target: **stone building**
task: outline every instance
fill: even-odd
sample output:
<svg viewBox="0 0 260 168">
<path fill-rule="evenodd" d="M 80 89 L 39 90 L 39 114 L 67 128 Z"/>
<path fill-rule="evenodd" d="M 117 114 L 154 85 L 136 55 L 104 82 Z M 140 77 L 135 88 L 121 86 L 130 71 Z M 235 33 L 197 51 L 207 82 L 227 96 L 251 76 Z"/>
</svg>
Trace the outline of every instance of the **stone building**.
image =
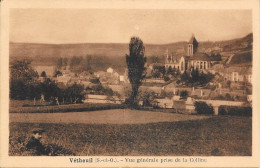
<svg viewBox="0 0 260 168">
<path fill-rule="evenodd" d="M 171 67 L 172 68 L 178 69 L 182 74 L 185 70 L 189 70 L 192 68 L 198 69 L 204 71 L 204 70 L 208 70 L 212 65 L 213 60 L 215 63 L 216 61 L 217 60 L 213 57 L 212 57 L 205 53 L 199 52 L 198 51 L 197 53 L 199 44 L 194 35 L 193 34 L 190 40 L 187 45 L 187 51 L 186 55 L 184 52 L 183 54 L 179 59 L 175 56 L 173 55 L 169 55 L 167 50 L 166 55 L 165 68 L 167 69 Z"/>
</svg>

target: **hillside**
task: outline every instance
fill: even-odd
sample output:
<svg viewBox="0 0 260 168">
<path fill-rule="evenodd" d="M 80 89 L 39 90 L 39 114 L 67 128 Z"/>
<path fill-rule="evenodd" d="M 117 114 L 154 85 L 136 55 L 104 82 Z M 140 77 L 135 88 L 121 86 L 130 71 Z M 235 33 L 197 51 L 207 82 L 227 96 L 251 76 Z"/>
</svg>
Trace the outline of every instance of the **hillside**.
<svg viewBox="0 0 260 168">
<path fill-rule="evenodd" d="M 228 65 L 243 64 L 247 63 L 248 64 L 252 64 L 252 51 L 244 51 L 246 52 L 241 52 L 234 55 L 232 57 L 228 63 Z"/>
</svg>

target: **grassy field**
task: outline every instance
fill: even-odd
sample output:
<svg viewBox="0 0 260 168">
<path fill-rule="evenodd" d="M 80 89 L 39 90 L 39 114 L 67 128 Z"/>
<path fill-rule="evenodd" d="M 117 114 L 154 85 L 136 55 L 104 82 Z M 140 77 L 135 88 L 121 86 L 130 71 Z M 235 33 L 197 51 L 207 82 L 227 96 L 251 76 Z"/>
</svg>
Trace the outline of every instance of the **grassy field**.
<svg viewBox="0 0 260 168">
<path fill-rule="evenodd" d="M 26 143 L 30 135 L 30 130 L 35 127 L 41 127 L 46 130 L 43 140 L 44 145 L 54 144 L 60 148 L 69 150 L 76 155 L 86 156 L 87 155 L 115 155 L 113 156 L 125 155 L 138 156 L 143 155 L 151 156 L 150 155 L 164 156 L 162 155 L 177 156 L 248 156 L 252 155 L 252 121 L 251 117 L 223 116 L 215 116 L 206 119 L 156 123 L 142 124 L 65 124 L 43 123 L 39 124 L 33 123 L 25 123 L 11 122 L 10 125 L 9 155 L 28 155 L 20 150 Z"/>
<path fill-rule="evenodd" d="M 189 120 L 195 120 L 204 119 L 212 116 L 194 115 L 188 115 L 165 112 L 141 111 L 143 110 L 120 109 L 113 109 L 109 110 L 89 111 L 81 112 L 77 112 L 55 113 L 9 113 L 9 122 L 36 123 L 48 123 L 71 124 L 75 123 L 80 124 L 144 124 L 148 123 L 169 122 L 173 122 Z"/>
</svg>

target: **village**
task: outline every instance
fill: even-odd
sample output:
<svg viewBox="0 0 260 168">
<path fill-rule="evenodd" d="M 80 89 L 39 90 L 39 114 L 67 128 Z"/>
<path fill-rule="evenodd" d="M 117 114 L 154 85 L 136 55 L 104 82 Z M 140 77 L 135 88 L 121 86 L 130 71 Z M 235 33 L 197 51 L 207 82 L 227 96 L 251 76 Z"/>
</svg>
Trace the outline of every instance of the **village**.
<svg viewBox="0 0 260 168">
<path fill-rule="evenodd" d="M 255 30 L 255 9 L 246 7 L 240 10 L 232 2 L 223 3 L 223 11 L 218 2 L 208 6 L 198 3 L 180 2 L 187 5 L 180 8 L 176 5 L 169 6 L 165 3 L 143 3 L 139 6 L 134 0 L 120 7 L 113 6 L 95 8 L 90 1 L 85 7 L 82 2 L 78 8 L 70 8 L 70 4 L 57 8 L 51 4 L 38 8 L 11 8 L 4 11 L 9 19 L 5 20 L 10 30 L 6 31 L 5 36 L 9 36 L 3 56 L 7 58 L 3 63 L 4 74 L 3 83 L 3 113 L 3 128 L 7 128 L 3 134 L 6 139 L 4 144 L 5 150 L 4 155 L 13 158 L 24 156 L 49 158 L 61 156 L 80 157 L 93 157 L 93 163 L 100 163 L 96 158 L 105 156 L 116 166 L 127 165 L 132 166 L 139 161 L 129 163 L 123 158 L 140 157 L 145 159 L 151 157 L 161 157 L 172 161 L 160 163 L 160 167 L 179 166 L 197 162 L 196 158 L 203 157 L 211 165 L 210 160 L 219 159 L 223 157 L 246 158 L 249 167 L 255 158 L 255 131 L 258 125 L 257 99 L 257 68 L 259 39 Z M 240 163 L 230 160 L 230 166 L 234 167 Z M 181 157 L 195 158 L 185 161 Z"/>
<path fill-rule="evenodd" d="M 226 52 L 220 47 L 215 46 L 206 50 L 201 47 L 193 34 L 186 46 L 175 53 L 169 54 L 168 48 L 163 55 L 166 62 L 162 63 L 155 61 L 151 64 L 146 63 L 146 76 L 139 90 L 139 106 L 144 107 L 167 109 L 173 109 L 176 111 L 186 113 L 195 113 L 194 101 L 202 101 L 206 102 L 214 107 L 215 114 L 218 114 L 218 109 L 220 105 L 238 106 L 251 106 L 252 102 L 252 63 L 229 65 L 229 63 L 238 54 L 252 54 L 252 50 L 244 50 L 233 52 Z M 123 103 L 129 94 L 130 90 L 130 84 L 128 78 L 127 68 L 122 72 L 118 72 L 112 67 L 107 68 L 106 71 L 87 72 L 75 73 L 71 71 L 69 66 L 66 64 L 58 69 L 55 67 L 35 67 L 39 74 L 45 73 L 46 75 L 39 77 L 42 81 L 49 78 L 55 81 L 59 87 L 65 87 L 76 83 L 83 86 L 85 90 L 85 96 L 84 103 L 106 103 L 119 104 Z M 111 91 L 109 93 L 99 92 L 98 87 L 106 88 Z M 241 44 L 246 46 L 251 44 Z M 56 74 L 54 78 L 52 74 Z"/>
</svg>

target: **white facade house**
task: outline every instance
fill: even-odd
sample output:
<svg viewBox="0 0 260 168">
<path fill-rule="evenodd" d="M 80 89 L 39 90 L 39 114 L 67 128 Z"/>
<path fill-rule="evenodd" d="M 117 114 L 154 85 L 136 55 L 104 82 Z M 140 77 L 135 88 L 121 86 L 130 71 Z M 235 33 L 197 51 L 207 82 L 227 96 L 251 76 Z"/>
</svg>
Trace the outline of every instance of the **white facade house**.
<svg viewBox="0 0 260 168">
<path fill-rule="evenodd" d="M 114 72 L 113 68 L 109 67 L 107 70 L 108 73 L 113 73 Z"/>
<path fill-rule="evenodd" d="M 125 76 L 124 75 L 120 75 L 119 79 L 121 83 L 122 82 L 125 82 Z"/>
</svg>

